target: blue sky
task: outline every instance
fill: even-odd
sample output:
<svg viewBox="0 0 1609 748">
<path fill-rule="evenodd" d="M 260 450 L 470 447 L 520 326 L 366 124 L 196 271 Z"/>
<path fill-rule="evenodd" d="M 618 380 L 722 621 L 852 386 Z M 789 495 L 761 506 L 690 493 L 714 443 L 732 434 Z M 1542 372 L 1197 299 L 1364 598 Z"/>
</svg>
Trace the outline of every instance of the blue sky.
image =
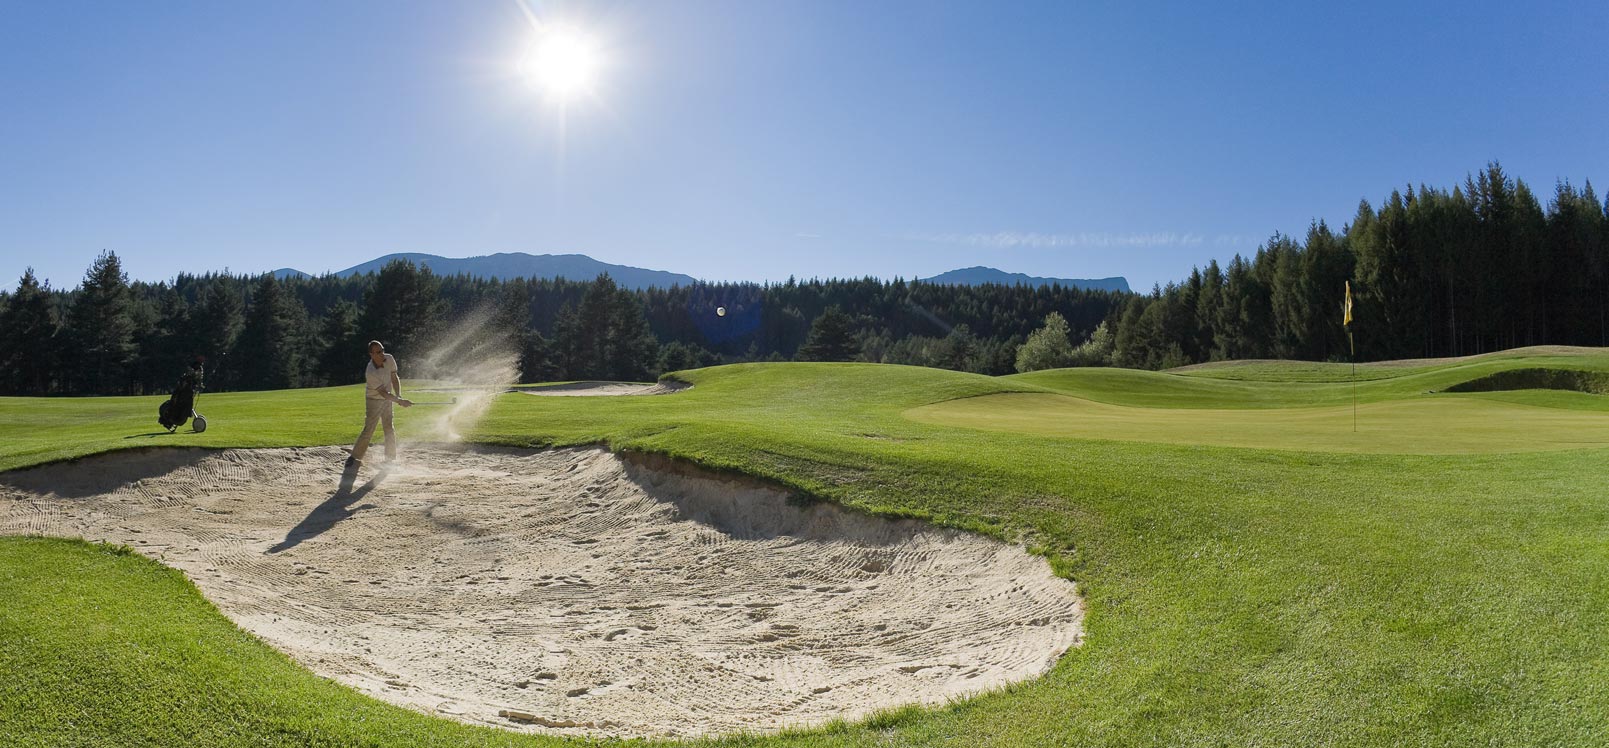
<svg viewBox="0 0 1609 748">
<path fill-rule="evenodd" d="M 1342 225 L 1358 204 L 1410 182 L 1449 186 L 1494 158 L 1546 196 L 1557 179 L 1609 181 L 1609 3 L 1143 3 L 732 0 L 534 3 L 537 16 L 589 31 L 607 60 L 593 95 L 560 111 L 517 72 L 532 31 L 515 2 L 0 2 L 0 282 L 9 287 L 28 265 L 58 286 L 74 286 L 100 249 L 117 251 L 133 277 L 157 281 L 183 271 L 335 270 L 399 250 L 463 256 L 496 252 L 585 253 L 605 261 L 733 280 L 869 275 L 916 277 L 974 264 L 1060 277 L 1127 276 L 1137 288 L 1181 277 L 1210 258 L 1250 252 L 1274 230 L 1300 234 L 1315 217 Z"/>
</svg>

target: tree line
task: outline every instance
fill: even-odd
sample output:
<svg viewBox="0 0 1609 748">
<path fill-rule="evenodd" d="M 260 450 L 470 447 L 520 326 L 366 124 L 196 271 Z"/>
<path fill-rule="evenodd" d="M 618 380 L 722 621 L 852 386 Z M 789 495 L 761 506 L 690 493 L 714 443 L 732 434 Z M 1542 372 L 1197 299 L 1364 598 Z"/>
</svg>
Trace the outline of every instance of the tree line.
<svg viewBox="0 0 1609 748">
<path fill-rule="evenodd" d="M 1251 256 L 1195 268 L 1185 280 L 1138 294 L 1049 286 L 955 286 L 869 278 L 750 283 L 706 283 L 639 290 L 620 289 L 607 275 L 588 281 L 441 276 L 402 260 L 364 275 L 281 278 L 210 273 L 154 282 L 129 282 L 114 252 L 97 256 L 77 288 L 53 290 L 26 271 L 14 292 L 0 294 L 0 394 L 145 394 L 165 391 L 191 361 L 205 356 L 209 389 L 266 389 L 344 384 L 360 381 L 366 340 L 379 339 L 405 362 L 439 358 L 471 318 L 514 353 L 522 381 L 569 379 L 646 380 L 665 372 L 741 361 L 828 360 L 924 365 L 993 375 L 1064 366 L 1170 367 L 1212 360 L 1270 358 L 1342 361 L 1355 355 L 1341 320 L 1344 284 L 1353 287 L 1356 360 L 1456 356 L 1535 344 L 1609 345 L 1609 208 L 1586 182 L 1581 189 L 1561 181 L 1545 207 L 1530 188 L 1494 163 L 1450 189 L 1425 186 L 1392 192 L 1377 209 L 1365 200 L 1340 232 L 1317 220 L 1301 239 L 1276 233 Z"/>
<path fill-rule="evenodd" d="M 7 394 L 148 394 L 165 392 L 192 361 L 205 358 L 207 390 L 252 390 L 347 384 L 361 381 L 367 340 L 378 339 L 405 364 L 409 376 L 429 376 L 419 362 L 453 359 L 453 346 L 472 329 L 515 353 L 522 382 L 583 379 L 649 380 L 664 372 L 742 361 L 829 360 L 914 364 L 993 374 L 1012 372 L 1018 346 L 1047 314 L 1061 314 L 1076 334 L 1086 334 L 1119 309 L 1127 294 L 1062 287 L 943 286 L 898 280 L 790 280 L 778 284 L 711 283 L 639 290 L 620 289 L 607 275 L 588 281 L 441 276 L 402 260 L 373 273 L 346 277 L 278 278 L 271 275 L 183 274 L 164 282 L 129 281 L 115 252 L 102 252 L 75 289 L 50 289 L 28 270 L 11 293 L 0 294 L 0 392 Z"/>
<path fill-rule="evenodd" d="M 1495 161 L 1450 190 L 1425 186 L 1392 192 L 1378 209 L 1363 200 L 1351 222 L 1336 232 L 1319 220 L 1300 239 L 1276 233 L 1249 259 L 1237 255 L 1224 268 L 1213 260 L 1184 280 L 1129 299 L 1115 319 L 1115 365 L 1159 369 L 1211 360 L 1267 358 L 1343 361 L 1353 356 L 1341 318 L 1345 284 L 1352 282 L 1356 355 L 1359 361 L 1467 355 L 1537 344 L 1609 346 L 1609 207 L 1597 197 L 1589 180 L 1581 189 L 1561 180 L 1545 208 L 1525 182 L 1509 177 Z"/>
</svg>

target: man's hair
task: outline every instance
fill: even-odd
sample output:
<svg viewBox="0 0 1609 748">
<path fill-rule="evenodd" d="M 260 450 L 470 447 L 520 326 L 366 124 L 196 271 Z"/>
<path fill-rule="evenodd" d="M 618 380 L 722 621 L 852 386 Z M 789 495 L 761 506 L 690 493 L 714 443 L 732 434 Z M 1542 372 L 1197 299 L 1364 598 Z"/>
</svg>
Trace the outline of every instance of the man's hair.
<svg viewBox="0 0 1609 748">
<path fill-rule="evenodd" d="M 372 350 L 377 347 L 384 352 L 384 345 L 380 341 L 376 340 L 371 340 L 367 345 L 367 350 Z"/>
</svg>

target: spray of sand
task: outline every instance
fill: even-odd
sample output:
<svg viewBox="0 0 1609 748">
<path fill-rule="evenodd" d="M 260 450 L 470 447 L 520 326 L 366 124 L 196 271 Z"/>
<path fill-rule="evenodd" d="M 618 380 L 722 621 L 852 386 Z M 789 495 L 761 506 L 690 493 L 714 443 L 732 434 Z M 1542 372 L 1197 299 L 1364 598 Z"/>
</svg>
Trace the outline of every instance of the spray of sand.
<svg viewBox="0 0 1609 748">
<path fill-rule="evenodd" d="M 460 441 L 486 413 L 495 398 L 520 380 L 520 340 L 499 318 L 494 309 L 487 307 L 471 312 L 444 331 L 435 347 L 426 354 L 418 369 L 419 376 L 438 382 L 445 389 L 451 389 L 455 398 L 451 405 L 445 406 L 431 422 L 430 433 L 441 441 Z"/>
</svg>

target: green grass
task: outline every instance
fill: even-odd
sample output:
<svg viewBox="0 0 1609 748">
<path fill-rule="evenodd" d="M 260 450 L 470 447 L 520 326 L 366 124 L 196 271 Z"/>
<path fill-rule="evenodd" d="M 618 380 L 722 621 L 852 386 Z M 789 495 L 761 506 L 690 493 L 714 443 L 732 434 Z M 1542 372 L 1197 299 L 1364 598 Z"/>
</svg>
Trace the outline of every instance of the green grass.
<svg viewBox="0 0 1609 748">
<path fill-rule="evenodd" d="M 214 608 L 183 575 L 122 548 L 56 539 L 6 538 L 0 548 L 0 673 L 0 744 L 8 746 L 342 745 L 443 744 L 482 746 L 528 745 L 532 742 L 493 728 L 470 728 L 384 704 L 310 673 L 233 625 Z"/>
<path fill-rule="evenodd" d="M 1579 354 L 1490 355 L 1433 366 L 1396 367 L 1376 363 L 1372 378 L 1361 369 L 1354 385 L 1347 365 L 1304 362 L 1253 362 L 1237 367 L 1233 361 L 1207 369 L 1162 372 L 1105 368 L 1048 370 L 1002 378 L 1021 387 L 1060 393 L 1107 404 L 1141 407 L 1231 409 L 1244 408 L 1293 408 L 1349 405 L 1355 396 L 1360 403 L 1391 401 L 1443 393 L 1456 385 L 1511 370 L 1533 368 L 1609 372 L 1609 349 L 1579 349 Z M 1555 400 L 1548 394 L 1523 391 L 1502 393 L 1503 401 L 1590 410 L 1609 410 L 1609 403 L 1602 398 Z M 1328 372 L 1329 379 L 1315 379 L 1315 371 Z M 1240 377 L 1208 376 L 1239 371 Z"/>
<path fill-rule="evenodd" d="M 1609 447 L 1609 414 L 1461 397 L 1366 402 L 1353 411 L 1349 406 L 1267 409 L 1176 409 L 1117 406 L 1056 394 L 1021 393 L 993 395 L 922 406 L 906 412 L 909 418 L 927 423 L 1050 436 L 1324 452 L 1355 452 L 1401 454 L 1463 454 Z"/>
<path fill-rule="evenodd" d="M 1609 362 L 1605 349 L 1555 346 L 1533 346 L 1465 357 L 1400 361 L 1368 362 L 1354 365 L 1340 362 L 1316 362 L 1269 360 L 1245 360 L 1210 362 L 1172 369 L 1169 373 L 1206 378 L 1254 381 L 1301 382 L 1330 382 L 1357 379 L 1361 381 L 1392 378 L 1455 368 L 1467 364 L 1494 363 L 1521 358 L 1534 361 L 1555 362 L 1573 366 L 1602 366 Z"/>
<path fill-rule="evenodd" d="M 355 439 L 362 425 L 362 386 L 255 393 L 202 394 L 196 408 L 208 418 L 209 431 L 196 435 L 189 424 L 170 435 L 157 424 L 157 408 L 166 397 L 46 398 L 0 398 L 0 433 L 7 434 L 0 450 L 0 470 L 82 456 L 121 448 L 170 446 L 237 447 L 276 447 L 336 443 Z M 419 425 L 421 418 L 401 418 L 398 423 Z"/>
<path fill-rule="evenodd" d="M 1586 391 L 1599 387 L 1609 374 L 1609 353 L 1597 348 L 1571 354 L 1510 352 L 1419 366 L 1372 365 L 1354 384 L 1348 365 L 1304 362 L 1231 362 L 1187 371 L 1159 372 L 1119 369 L 1063 369 L 1006 377 L 1008 381 L 1033 387 L 1038 392 L 999 394 L 927 404 L 905 412 L 910 419 L 932 424 L 1061 437 L 1345 453 L 1450 454 L 1552 450 L 1609 446 L 1609 398 Z"/>
<path fill-rule="evenodd" d="M 1166 440 L 1124 440 L 1036 428 L 1002 430 L 1022 413 L 979 411 L 967 427 L 912 420 L 907 412 L 1033 397 L 1143 410 L 1273 416 L 1278 408 L 1331 409 L 1351 401 L 1347 382 L 1280 381 L 1277 367 L 1260 363 L 1260 383 L 1147 372 L 1065 371 L 998 379 L 909 367 L 812 364 L 742 365 L 685 373 L 695 388 L 675 395 L 633 398 L 501 397 L 473 438 L 526 446 L 587 443 L 658 452 L 772 479 L 871 512 L 927 518 L 1029 542 L 1081 586 L 1088 599 L 1086 642 L 1040 679 L 941 709 L 901 711 L 869 723 L 785 736 L 710 741 L 730 745 L 1170 746 L 1177 745 L 1604 745 L 1609 725 L 1609 449 L 1514 451 L 1489 448 L 1498 442 L 1549 439 L 1546 413 L 1575 428 L 1608 417 L 1601 397 L 1565 391 L 1425 395 L 1509 367 L 1606 369 L 1603 353 L 1448 363 L 1358 385 L 1360 400 L 1380 412 L 1410 407 L 1391 429 L 1434 428 L 1434 419 L 1510 405 L 1534 420 L 1513 425 L 1473 416 L 1468 429 L 1509 430 L 1451 454 L 1363 454 L 1318 439 L 1299 450 L 1215 446 L 1199 422 L 1180 421 L 1158 431 Z M 24 679 L 0 681 L 0 744 L 73 744 L 97 744 L 366 745 L 547 744 L 408 714 L 326 683 L 233 629 L 178 576 L 145 560 L 60 541 L 0 540 L 0 600 L 23 600 L 0 614 L 0 662 Z M 12 467 L 138 443 L 246 446 L 345 442 L 355 430 L 361 407 L 356 389 L 203 396 L 212 428 L 206 434 L 123 440 L 126 434 L 153 431 L 156 400 L 0 400 L 0 465 Z M 124 645 L 143 653 L 137 670 L 106 650 Z M 420 434 L 422 413 L 404 412 L 402 427 Z"/>
</svg>

